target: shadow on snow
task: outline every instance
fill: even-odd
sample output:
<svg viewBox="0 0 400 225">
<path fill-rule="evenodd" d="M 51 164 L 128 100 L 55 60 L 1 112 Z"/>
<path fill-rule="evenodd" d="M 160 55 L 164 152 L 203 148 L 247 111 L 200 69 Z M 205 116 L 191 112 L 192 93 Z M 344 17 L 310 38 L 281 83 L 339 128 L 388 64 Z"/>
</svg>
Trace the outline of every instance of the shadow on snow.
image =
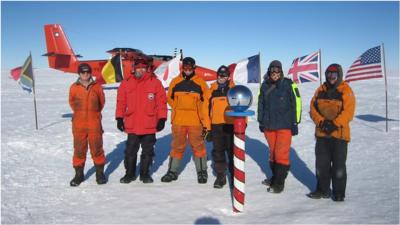
<svg viewBox="0 0 400 225">
<path fill-rule="evenodd" d="M 269 149 L 264 143 L 256 139 L 253 139 L 246 137 L 246 154 L 252 158 L 257 164 L 266 177 L 271 177 L 272 175 L 269 165 Z M 290 157 L 291 164 L 290 171 L 294 177 L 311 191 L 313 190 L 316 184 L 315 175 L 310 170 L 305 163 L 297 154 L 295 149 L 291 148 Z M 151 170 L 151 174 L 157 172 L 164 163 L 164 162 L 168 160 L 171 147 L 172 135 L 170 134 L 157 139 L 155 147 L 155 156 Z M 106 164 L 105 175 L 108 177 L 117 169 L 124 160 L 126 140 L 119 143 L 114 150 L 106 155 Z M 181 162 L 180 173 L 183 171 L 191 160 L 193 155 L 190 145 L 186 146 L 184 157 Z M 211 160 L 212 143 L 206 143 L 206 144 L 208 160 Z M 87 172 L 84 179 L 87 179 L 95 173 L 95 167 L 93 165 Z M 136 174 L 139 174 L 140 162 L 140 154 L 138 154 L 138 160 Z M 209 168 L 209 172 L 212 171 L 215 177 L 213 170 Z M 168 171 L 162 171 L 162 175 Z M 121 169 L 125 170 L 123 165 Z"/>
</svg>

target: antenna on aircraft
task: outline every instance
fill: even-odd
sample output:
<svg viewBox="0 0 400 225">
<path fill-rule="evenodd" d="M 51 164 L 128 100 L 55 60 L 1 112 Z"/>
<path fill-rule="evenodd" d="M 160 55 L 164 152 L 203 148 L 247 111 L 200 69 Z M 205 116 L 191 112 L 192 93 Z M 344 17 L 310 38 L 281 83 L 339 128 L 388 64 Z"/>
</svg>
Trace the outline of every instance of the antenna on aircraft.
<svg viewBox="0 0 400 225">
<path fill-rule="evenodd" d="M 183 59 L 183 51 L 184 50 L 180 49 L 180 54 L 181 56 L 180 61 L 184 60 Z"/>
<path fill-rule="evenodd" d="M 174 59 L 176 57 L 177 53 L 177 48 L 174 48 Z"/>
</svg>

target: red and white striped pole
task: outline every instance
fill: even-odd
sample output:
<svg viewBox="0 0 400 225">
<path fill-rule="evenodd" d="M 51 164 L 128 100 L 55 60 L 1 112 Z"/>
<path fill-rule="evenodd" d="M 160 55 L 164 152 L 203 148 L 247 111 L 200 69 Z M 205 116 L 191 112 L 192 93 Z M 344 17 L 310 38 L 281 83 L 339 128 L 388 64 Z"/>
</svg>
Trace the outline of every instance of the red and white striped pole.
<svg viewBox="0 0 400 225">
<path fill-rule="evenodd" d="M 225 112 L 225 115 L 234 117 L 234 155 L 233 159 L 234 163 L 234 176 L 233 199 L 233 212 L 241 212 L 244 210 L 245 196 L 245 131 L 247 126 L 246 121 L 247 116 L 251 116 L 255 114 L 255 112 L 251 110 L 247 110 L 252 102 L 252 94 L 250 90 L 245 86 L 241 85 L 237 85 L 229 90 L 227 94 L 229 104 L 233 111 L 229 111 Z"/>
<path fill-rule="evenodd" d="M 235 117 L 234 120 L 234 173 L 233 204 L 233 212 L 241 212 L 244 210 L 245 194 L 245 137 L 246 121 L 246 117 Z"/>
</svg>

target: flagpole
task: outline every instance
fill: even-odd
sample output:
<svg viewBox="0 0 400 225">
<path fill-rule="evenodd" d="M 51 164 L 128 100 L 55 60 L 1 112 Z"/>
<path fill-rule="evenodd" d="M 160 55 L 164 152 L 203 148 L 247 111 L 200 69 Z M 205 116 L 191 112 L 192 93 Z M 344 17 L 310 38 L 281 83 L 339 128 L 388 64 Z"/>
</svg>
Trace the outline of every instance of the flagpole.
<svg viewBox="0 0 400 225">
<path fill-rule="evenodd" d="M 32 76 L 33 86 L 32 84 L 33 88 L 32 88 L 33 90 L 34 102 L 35 118 L 36 130 L 38 130 L 38 126 L 37 113 L 36 98 L 35 89 L 35 79 L 33 69 L 33 62 L 31 54 L 31 51 L 30 53 L 31 62 L 32 70 Z"/>
<path fill-rule="evenodd" d="M 322 80 L 321 65 L 322 58 L 321 55 L 321 49 L 319 49 L 319 73 L 320 81 L 320 85 L 322 85 Z"/>
<path fill-rule="evenodd" d="M 259 57 L 259 75 L 260 79 L 259 80 L 261 85 L 262 81 L 261 73 L 262 75 L 261 70 L 261 53 L 260 52 L 258 53 Z"/>
<path fill-rule="evenodd" d="M 120 67 L 122 78 L 123 80 L 125 78 L 123 66 L 122 61 L 122 54 L 121 49 L 119 49 L 119 53 Z"/>
<path fill-rule="evenodd" d="M 382 70 L 385 81 L 385 93 L 386 115 L 386 132 L 388 132 L 388 102 L 387 85 L 386 69 L 385 62 L 384 45 L 382 42 L 381 46 L 382 52 L 381 50 L 381 55 L 383 66 L 383 70 Z"/>
</svg>

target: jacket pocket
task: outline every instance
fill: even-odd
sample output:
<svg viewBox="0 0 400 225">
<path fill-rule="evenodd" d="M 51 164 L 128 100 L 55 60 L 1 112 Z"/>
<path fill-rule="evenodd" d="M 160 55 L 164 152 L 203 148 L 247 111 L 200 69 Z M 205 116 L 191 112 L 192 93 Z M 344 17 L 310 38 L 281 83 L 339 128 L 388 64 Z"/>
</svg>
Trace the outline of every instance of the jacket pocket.
<svg viewBox="0 0 400 225">
<path fill-rule="evenodd" d="M 177 100 L 176 99 L 176 104 L 175 108 L 179 110 L 195 111 L 197 110 L 196 97 L 192 95 L 189 93 L 186 93 L 176 96 Z"/>
</svg>

